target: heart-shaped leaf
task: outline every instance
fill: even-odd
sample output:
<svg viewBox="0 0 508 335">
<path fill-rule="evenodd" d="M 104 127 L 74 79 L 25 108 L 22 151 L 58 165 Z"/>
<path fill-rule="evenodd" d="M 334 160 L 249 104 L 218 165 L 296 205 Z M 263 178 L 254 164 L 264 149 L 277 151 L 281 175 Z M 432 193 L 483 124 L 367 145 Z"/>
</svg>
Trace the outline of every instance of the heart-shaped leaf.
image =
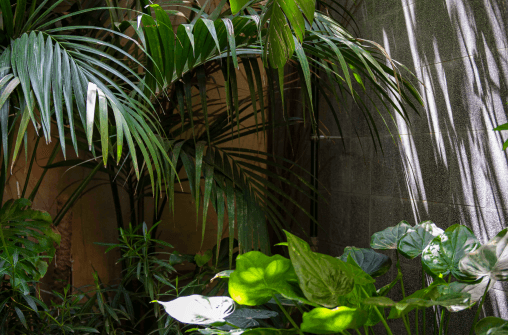
<svg viewBox="0 0 508 335">
<path fill-rule="evenodd" d="M 364 325 L 367 320 L 368 313 L 360 309 L 352 308 L 342 306 L 334 309 L 321 308 L 316 308 L 303 314 L 303 322 L 300 327 L 302 331 L 314 334 L 333 334 L 341 332 L 347 329 L 355 329 Z"/>
<path fill-rule="evenodd" d="M 480 283 L 472 284 L 463 283 L 459 282 L 455 282 L 445 285 L 441 285 L 437 287 L 438 291 L 442 294 L 467 293 L 471 295 L 470 304 L 469 306 L 461 305 L 456 305 L 448 306 L 447 309 L 452 312 L 456 312 L 461 311 L 472 306 L 481 299 L 489 283 L 489 277 L 484 277 Z M 490 284 L 488 290 L 493 287 L 495 281 L 490 279 Z"/>
<path fill-rule="evenodd" d="M 235 308 L 234 301 L 228 297 L 209 297 L 198 295 L 191 295 L 189 296 L 184 296 L 168 302 L 154 301 L 160 303 L 168 314 L 175 319 L 183 323 L 207 325 L 205 324 L 223 323 L 225 322 L 225 318 L 232 314 Z"/>
<path fill-rule="evenodd" d="M 486 244 L 471 252 L 459 261 L 459 268 L 461 272 L 475 278 L 479 278 L 487 276 L 493 279 L 493 280 L 504 281 L 508 280 L 508 229 L 504 229 Z"/>
<path fill-rule="evenodd" d="M 304 298 L 302 293 L 298 286 L 298 279 L 290 260 L 279 255 L 269 257 L 258 251 L 251 251 L 237 257 L 236 263 L 237 267 L 235 271 L 230 274 L 229 283 L 229 292 L 232 298 L 240 304 L 245 305 L 254 306 L 263 304 L 268 302 L 277 292 L 289 299 L 296 300 L 311 304 L 309 301 Z"/>
<path fill-rule="evenodd" d="M 471 296 L 467 293 L 439 294 L 437 287 L 441 284 L 434 283 L 427 287 L 417 291 L 399 302 L 395 302 L 387 297 L 373 297 L 365 299 L 363 303 L 367 305 L 373 305 L 383 307 L 392 307 L 388 318 L 391 319 L 399 318 L 407 314 L 414 309 L 422 307 L 425 308 L 438 305 L 446 307 L 453 306 L 469 306 Z"/>
<path fill-rule="evenodd" d="M 371 248 L 376 249 L 386 250 L 393 249 L 397 249 L 397 245 L 399 241 L 405 234 L 413 229 L 408 223 L 407 221 L 403 220 L 393 227 L 389 227 L 379 232 L 373 234 L 371 238 Z"/>
<path fill-rule="evenodd" d="M 236 309 L 235 312 L 226 318 L 226 321 L 242 329 L 251 328 L 259 326 L 259 322 L 255 319 L 267 319 L 278 316 L 278 312 L 267 310 L 263 310 L 255 309 L 243 308 L 241 309 Z M 229 325 L 225 325 L 218 328 L 220 329 L 225 330 L 230 330 L 235 329 Z"/>
<path fill-rule="evenodd" d="M 428 271 L 435 276 L 441 274 L 445 276 L 451 273 L 455 278 L 462 279 L 466 277 L 458 268 L 460 260 L 467 254 L 477 249 L 480 245 L 477 239 L 471 230 L 465 226 L 456 224 L 450 227 L 442 234 L 434 238 L 424 250 L 422 254 L 422 262 Z"/>
<path fill-rule="evenodd" d="M 377 277 L 383 275 L 388 271 L 392 264 L 391 259 L 387 256 L 383 254 L 376 252 L 372 249 L 351 247 L 346 247 L 343 254 L 340 258 L 342 261 L 346 262 L 349 254 L 353 259 L 362 269 L 364 271 L 373 277 Z"/>
<path fill-rule="evenodd" d="M 500 318 L 494 317 L 487 317 L 480 320 L 475 326 L 475 331 L 476 335 L 508 335 L 508 321 Z"/>
<path fill-rule="evenodd" d="M 338 306 L 340 297 L 345 295 L 351 291 L 355 283 L 366 284 L 373 281 L 369 275 L 363 276 L 360 273 L 356 274 L 351 265 L 331 256 L 318 253 L 311 251 L 309 244 L 286 231 L 288 242 L 290 257 L 299 281 L 300 286 L 307 299 L 323 306 L 332 308 Z"/>
<path fill-rule="evenodd" d="M 407 232 L 399 241 L 397 246 L 397 250 L 404 256 L 410 259 L 412 259 L 420 255 L 430 242 L 436 237 L 442 234 L 444 231 L 436 226 L 432 221 L 425 221 L 415 226 L 412 230 Z"/>
<path fill-rule="evenodd" d="M 212 258 L 213 254 L 211 250 L 207 250 L 205 253 L 201 254 L 197 254 L 194 256 L 194 260 L 197 266 L 200 267 L 201 267 L 209 262 L 208 261 Z"/>
</svg>

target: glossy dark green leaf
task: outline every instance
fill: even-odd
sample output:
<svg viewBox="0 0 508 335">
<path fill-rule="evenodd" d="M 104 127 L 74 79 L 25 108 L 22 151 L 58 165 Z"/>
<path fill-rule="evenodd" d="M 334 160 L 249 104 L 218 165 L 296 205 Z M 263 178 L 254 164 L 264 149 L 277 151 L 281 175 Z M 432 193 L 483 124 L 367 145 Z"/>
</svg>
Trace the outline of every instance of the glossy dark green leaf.
<svg viewBox="0 0 508 335">
<path fill-rule="evenodd" d="M 342 261 L 347 262 L 349 256 L 351 256 L 354 260 L 362 269 L 364 271 L 373 277 L 377 277 L 383 275 L 390 269 L 392 262 L 390 258 L 384 254 L 378 253 L 371 249 L 363 248 L 350 247 L 346 247 L 343 254 L 340 258 Z"/>
<path fill-rule="evenodd" d="M 268 310 L 254 309 L 245 308 L 239 309 L 237 308 L 234 313 L 224 319 L 228 322 L 238 327 L 243 329 L 257 327 L 259 326 L 259 322 L 255 319 L 267 319 L 278 316 L 278 313 L 273 311 Z M 220 327 L 220 329 L 229 330 L 234 329 L 233 327 L 227 325 Z"/>
<path fill-rule="evenodd" d="M 446 229 L 444 233 L 434 238 L 422 253 L 422 261 L 425 266 L 432 274 L 437 275 L 441 274 L 445 276 L 451 273 L 457 279 L 466 277 L 459 269 L 459 262 L 465 255 L 477 249 L 480 245 L 477 239 L 471 230 L 465 226 L 461 225 L 454 225 Z"/>
<path fill-rule="evenodd" d="M 469 306 L 464 304 L 447 306 L 447 309 L 452 312 L 456 312 L 461 311 L 472 306 L 481 299 L 485 291 L 485 290 L 489 291 L 493 286 L 495 281 L 491 280 L 489 284 L 489 279 L 489 277 L 484 277 L 479 283 L 475 283 L 471 284 L 459 282 L 454 282 L 447 284 L 442 284 L 436 287 L 438 294 L 449 294 L 466 293 L 471 295 L 470 302 Z M 487 288 L 488 283 L 489 287 Z"/>
<path fill-rule="evenodd" d="M 303 315 L 303 321 L 301 325 L 301 329 L 302 331 L 314 334 L 336 334 L 348 329 L 356 329 L 364 325 L 367 320 L 367 312 L 363 310 L 341 306 L 333 309 L 321 308 L 315 308 L 309 312 L 305 312 Z"/>
<path fill-rule="evenodd" d="M 420 290 L 407 297 L 399 302 L 395 302 L 387 297 L 373 297 L 365 299 L 363 303 L 367 305 L 372 305 L 380 307 L 391 307 L 391 310 L 388 319 L 396 319 L 404 316 L 416 308 L 425 308 L 433 306 L 442 306 L 446 307 L 459 305 L 468 306 L 470 305 L 470 295 L 466 293 L 452 294 L 448 294 L 437 297 L 437 299 L 430 299 L 428 296 L 430 289 L 426 288 L 427 289 Z"/>
<path fill-rule="evenodd" d="M 332 308 L 338 306 L 340 297 L 345 295 L 352 290 L 356 280 L 362 283 L 362 276 L 355 276 L 352 266 L 334 257 L 314 252 L 310 250 L 310 246 L 304 241 L 290 233 L 286 232 L 290 257 L 296 273 L 301 288 L 308 300 L 321 305 Z"/>
<path fill-rule="evenodd" d="M 494 280 L 503 281 L 508 281 L 508 229 L 505 229 L 500 232 L 486 244 L 481 246 L 476 250 L 468 254 L 460 260 L 459 267 L 460 271 L 465 274 L 474 278 L 489 277 Z"/>
<path fill-rule="evenodd" d="M 210 261 L 213 255 L 212 251 L 211 250 L 207 250 L 205 253 L 201 254 L 196 254 L 194 258 L 194 262 L 195 261 L 197 266 L 200 267 L 201 267 L 206 264 Z"/>
<path fill-rule="evenodd" d="M 438 227 L 431 221 L 426 221 L 417 225 L 405 234 L 399 241 L 397 245 L 397 249 L 401 254 L 410 259 L 412 259 L 420 255 L 430 242 L 437 236 L 441 235 L 444 231 Z"/>
<path fill-rule="evenodd" d="M 475 331 L 476 335 L 508 335 L 508 321 L 503 319 L 490 316 L 492 317 L 487 317 L 482 319 L 476 323 L 475 327 Z"/>
<path fill-rule="evenodd" d="M 389 227 L 382 231 L 375 233 L 372 235 L 370 244 L 373 249 L 389 250 L 390 249 L 397 249 L 397 245 L 400 239 L 409 231 L 413 229 L 406 221 L 400 221 L 397 225 L 393 227 Z"/>
</svg>

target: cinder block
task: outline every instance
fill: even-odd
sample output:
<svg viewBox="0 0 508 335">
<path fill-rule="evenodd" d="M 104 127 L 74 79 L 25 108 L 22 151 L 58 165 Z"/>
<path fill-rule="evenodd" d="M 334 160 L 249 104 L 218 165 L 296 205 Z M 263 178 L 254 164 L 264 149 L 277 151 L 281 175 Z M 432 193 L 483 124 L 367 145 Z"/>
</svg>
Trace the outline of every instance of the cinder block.
<svg viewBox="0 0 508 335">
<path fill-rule="evenodd" d="M 351 207 L 351 193 L 334 192 L 330 199 L 330 203 L 328 206 L 329 216 L 329 220 L 325 222 L 320 220 L 321 228 L 318 226 L 318 235 L 319 239 L 334 244 L 343 246 L 352 244 L 350 235 L 351 227 L 350 219 Z"/>
<path fill-rule="evenodd" d="M 370 196 L 366 195 L 351 195 L 351 203 L 349 216 L 350 226 L 350 237 L 348 245 L 353 245 L 357 247 L 364 248 L 368 248 L 370 245 L 369 217 L 370 215 Z"/>
<path fill-rule="evenodd" d="M 450 151 L 448 142 L 441 133 L 435 133 L 433 134 L 426 134 L 416 135 L 411 138 L 407 137 L 405 144 L 405 152 L 408 158 L 407 170 L 412 186 L 414 183 L 414 191 L 410 195 L 417 200 L 423 200 L 435 202 L 450 202 L 450 176 L 447 164 L 447 153 Z"/>
<path fill-rule="evenodd" d="M 359 138 L 355 139 L 351 139 L 351 192 L 355 194 L 371 194 L 371 166 L 373 147 L 373 143 L 371 138 Z"/>
<path fill-rule="evenodd" d="M 405 201 L 399 198 L 396 198 L 384 196 L 372 196 L 371 199 L 371 206 L 370 206 L 372 213 L 370 220 L 370 225 L 369 240 L 371 235 L 384 229 L 395 225 L 401 221 L 406 219 L 404 209 Z"/>
<path fill-rule="evenodd" d="M 395 134 L 394 137 L 387 135 L 389 136 L 383 136 L 381 142 L 383 151 L 379 150 L 373 154 L 371 174 L 372 186 L 372 195 L 388 196 L 397 197 L 401 197 L 401 190 L 403 186 L 405 189 L 405 180 L 404 176 L 400 175 L 401 169 L 401 160 L 399 150 L 400 142 Z"/>
<path fill-rule="evenodd" d="M 451 143 L 448 157 L 450 172 L 450 178 L 452 198 L 452 203 L 458 205 L 464 205 L 486 207 L 486 189 L 488 185 L 488 179 L 486 176 L 486 136 L 482 130 L 477 132 L 469 132 L 459 133 L 454 136 L 450 134 L 448 137 Z"/>
<path fill-rule="evenodd" d="M 322 152 L 328 152 L 330 157 L 328 163 L 331 170 L 330 181 L 326 184 L 330 187 L 329 191 L 333 193 L 336 192 L 351 192 L 352 187 L 351 182 L 351 168 L 352 164 L 351 160 L 352 156 L 350 147 L 351 139 L 345 137 L 344 142 L 341 140 L 323 140 L 320 147 Z"/>
</svg>

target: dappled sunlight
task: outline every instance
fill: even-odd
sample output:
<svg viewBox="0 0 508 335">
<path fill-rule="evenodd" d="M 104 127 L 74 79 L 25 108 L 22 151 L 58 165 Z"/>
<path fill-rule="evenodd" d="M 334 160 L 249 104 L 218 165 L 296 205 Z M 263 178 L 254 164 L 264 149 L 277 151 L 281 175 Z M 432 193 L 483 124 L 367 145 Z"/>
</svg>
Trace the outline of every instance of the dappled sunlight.
<svg viewBox="0 0 508 335">
<path fill-rule="evenodd" d="M 425 105 L 422 117 L 426 122 L 410 128 L 411 136 L 402 136 L 399 150 L 409 198 L 421 203 L 420 205 L 410 202 L 416 223 L 431 214 L 428 202 L 449 206 L 448 212 L 457 212 L 449 217 L 469 226 L 486 241 L 494 233 L 484 227 L 495 216 L 504 227 L 505 212 L 508 208 L 508 166 L 505 154 L 502 150 L 502 134 L 491 131 L 498 125 L 506 122 L 505 109 L 507 78 L 506 50 L 507 40 L 500 4 L 486 0 L 482 3 L 459 0 L 446 0 L 443 7 L 437 6 L 431 10 L 420 6 L 416 3 L 408 5 L 405 1 L 401 1 L 401 10 L 405 23 L 405 31 L 395 36 L 396 41 L 391 41 L 384 35 L 383 43 L 385 48 L 401 39 L 407 39 L 409 50 L 397 50 L 393 58 L 411 59 L 413 64 L 408 64 L 421 82 L 420 89 Z M 441 199 L 435 198 L 427 190 L 437 186 L 431 184 L 432 178 L 423 172 L 427 170 L 435 171 L 436 167 L 449 174 L 450 190 L 440 190 Z M 432 155 L 420 151 L 415 139 L 420 134 L 432 142 Z M 445 10 L 446 16 L 434 17 L 435 11 Z M 379 28 L 384 29 L 389 23 L 387 19 Z M 400 119 L 397 125 L 402 129 L 404 122 Z M 459 206 L 472 206 L 465 211 Z M 447 27 L 451 30 L 442 33 Z M 498 213 L 493 217 L 492 210 Z M 404 56 L 410 54 L 410 58 Z"/>
<path fill-rule="evenodd" d="M 360 227 L 361 220 L 367 220 L 370 235 L 405 219 L 412 225 L 430 219 L 445 228 L 458 223 L 468 226 L 483 244 L 507 227 L 508 209 L 508 154 L 501 148 L 508 137 L 508 132 L 497 132 L 492 129 L 507 122 L 508 103 L 508 4 L 503 0 L 464 0 L 418 1 L 393 0 L 384 2 L 366 1 L 360 20 L 360 36 L 380 44 L 393 59 L 405 65 L 414 74 L 414 78 L 401 66 L 397 69 L 419 89 L 424 105 L 419 111 L 420 116 L 410 115 L 410 125 L 399 114 L 395 118 L 396 125 L 380 131 L 383 153 L 373 152 L 371 165 L 363 164 L 363 155 L 358 154 L 357 136 L 362 143 L 371 141 L 371 133 L 357 120 L 359 132 L 348 135 L 351 145 L 339 154 L 345 171 L 340 177 L 351 175 L 353 181 L 360 180 L 357 176 L 364 176 L 365 184 L 358 192 L 353 186 L 332 192 L 340 198 L 333 205 L 342 208 L 330 212 L 346 217 L 337 219 L 333 223 Z M 494 315 L 506 317 L 506 297 L 499 284 L 491 294 Z M 350 231 L 349 245 L 368 246 L 361 232 Z M 399 132 L 394 142 L 391 135 L 395 129 Z M 368 173 L 358 172 L 356 168 L 369 169 Z M 413 275 L 421 270 L 414 268 Z"/>
</svg>

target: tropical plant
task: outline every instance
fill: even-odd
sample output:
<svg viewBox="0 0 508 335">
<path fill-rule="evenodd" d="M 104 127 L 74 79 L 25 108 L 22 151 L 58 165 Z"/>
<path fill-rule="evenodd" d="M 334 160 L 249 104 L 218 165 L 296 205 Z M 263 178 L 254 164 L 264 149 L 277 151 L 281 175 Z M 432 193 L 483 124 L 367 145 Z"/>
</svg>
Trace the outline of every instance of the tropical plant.
<svg viewBox="0 0 508 335">
<path fill-rule="evenodd" d="M 385 109 L 391 116 L 392 110 L 407 119 L 408 111 L 415 108 L 411 96 L 421 103 L 419 95 L 408 81 L 380 60 L 386 55 L 376 45 L 354 38 L 332 17 L 316 9 L 314 0 L 302 0 L 283 3 L 274 0 L 263 3 L 256 1 L 222 1 L 214 10 L 208 5 L 178 3 L 179 11 L 165 5 L 150 4 L 146 1 L 135 1 L 122 8 L 118 4 L 97 2 L 87 8 L 78 3 L 68 8 L 62 0 L 12 4 L 2 0 L 3 31 L 2 134 L 4 172 L 14 164 L 29 123 L 40 124 L 45 139 L 50 142 L 52 124 L 57 127 L 60 146 L 65 154 L 68 141 L 79 154 L 79 148 L 89 148 L 95 157 L 102 156 L 102 164 L 115 170 L 125 168 L 125 175 L 134 174 L 140 182 L 133 181 L 131 192 L 149 185 L 153 193 L 163 193 L 172 205 L 174 200 L 175 163 L 185 167 L 197 210 L 203 198 L 205 217 L 209 199 L 219 199 L 225 205 L 213 206 L 219 211 L 226 206 L 228 212 L 237 211 L 241 248 L 246 251 L 254 248 L 253 231 L 241 221 L 243 210 L 259 212 L 256 230 L 268 219 L 279 234 L 284 224 L 280 214 L 284 209 L 276 203 L 278 199 L 264 190 L 283 193 L 259 175 L 274 175 L 270 171 L 252 163 L 275 165 L 274 157 L 238 148 L 221 148 L 217 145 L 235 137 L 267 129 L 262 77 L 266 74 L 271 104 L 277 90 L 282 96 L 284 84 L 284 65 L 289 61 L 299 70 L 302 86 L 303 119 L 315 127 L 312 86 L 316 87 L 338 120 L 332 99 L 342 102 L 348 95 L 356 101 L 371 127 L 373 141 L 381 143 L 371 112 Z M 226 102 L 224 108 L 228 118 L 220 115 L 221 123 L 211 124 L 214 102 L 208 100 L 206 89 L 216 72 L 222 72 Z M 240 101 L 236 71 L 242 63 L 246 75 L 256 127 L 239 130 L 245 105 Z M 325 8 L 339 13 L 342 7 L 335 2 Z M 174 19 L 183 17 L 185 22 L 173 29 Z M 229 228 L 234 231 L 234 215 L 230 215 Z M 199 182 L 204 177 L 205 191 L 200 191 Z M 194 104 L 193 98 L 199 96 L 200 104 Z M 122 168 L 115 168 L 109 156 Z M 89 17 L 98 13 L 95 23 Z M 13 131 L 19 119 L 19 132 Z M 292 116 L 283 108 L 288 121 Z M 127 153 L 123 148 L 124 141 L 129 149 Z M 224 134 L 227 129 L 231 130 L 231 136 Z M 281 126 L 270 123 L 271 129 Z M 180 139 L 192 139 L 183 143 Z"/>
<path fill-rule="evenodd" d="M 316 11 L 314 0 L 280 1 L 223 1 L 213 10 L 208 1 L 203 5 L 177 2 L 180 10 L 142 0 L 129 2 L 122 7 L 116 2 L 21 1 L 0 0 L 3 22 L 0 40 L 0 129 L 3 153 L 0 174 L 0 189 L 3 189 L 24 142 L 26 160 L 29 122 L 48 143 L 56 132 L 58 141 L 46 168 L 79 164 L 92 169 L 52 221 L 57 225 L 97 172 L 107 172 L 115 200 L 118 227 L 123 228 L 118 191 L 119 185 L 126 185 L 133 214 L 130 219 L 136 227 L 145 221 L 144 196 L 157 194 L 150 228 L 149 249 L 153 246 L 158 221 L 166 203 L 174 211 L 175 184 L 188 181 L 198 215 L 203 202 L 203 236 L 205 232 L 206 215 L 211 202 L 218 216 L 220 233 L 227 213 L 230 237 L 237 229 L 239 253 L 255 250 L 270 252 L 266 221 L 270 222 L 281 240 L 285 208 L 273 193 L 292 199 L 268 179 L 273 178 L 305 193 L 305 187 L 313 188 L 299 176 L 303 188 L 264 167 L 270 166 L 296 174 L 293 169 L 282 165 L 288 160 L 263 152 L 223 146 L 231 140 L 252 134 L 268 134 L 280 127 L 289 127 L 296 122 L 304 122 L 316 127 L 313 109 L 319 92 L 334 114 L 338 128 L 342 131 L 333 101 L 340 103 L 349 97 L 355 100 L 370 126 L 374 143 L 381 144 L 373 113 L 390 117 L 397 112 L 405 119 L 421 99 L 412 85 L 398 73 L 393 61 L 388 58 L 393 67 L 386 66 L 383 50 L 374 44 L 354 38 L 336 21 L 324 11 Z M 298 70 L 302 89 L 303 117 L 294 119 L 284 103 L 282 110 L 286 122 L 279 124 L 267 117 L 265 97 L 269 97 L 271 112 L 275 113 L 275 93 L 279 94 L 284 102 L 284 65 L 289 62 Z M 250 89 L 247 99 L 240 99 L 237 75 L 241 63 Z M 59 147 L 65 155 L 68 145 L 86 160 L 53 161 Z M 213 81 L 225 83 L 214 87 L 226 94 L 225 104 L 209 98 L 207 91 Z M 227 241 L 229 267 L 233 266 L 234 238 Z M 118 320 L 110 312 L 103 315 L 109 328 Z M 331 11 L 341 12 L 342 6 L 334 2 L 325 6 Z M 45 173 L 28 198 L 33 200 Z M 40 136 L 28 167 L 31 172 Z M 254 118 L 254 126 L 244 127 L 242 122 Z M 215 259 L 219 256 L 221 243 L 219 235 Z M 20 196 L 26 196 L 28 177 Z M 140 285 L 152 296 L 149 285 Z M 173 27 L 175 18 L 185 21 Z M 181 169 L 188 178 L 178 178 Z M 130 269 L 126 257 L 124 270 Z"/>
<path fill-rule="evenodd" d="M 168 313 L 182 322 L 207 326 L 194 329 L 199 334 L 254 334 L 282 334 L 282 330 L 275 328 L 257 328 L 260 324 L 247 326 L 236 323 L 234 306 L 259 306 L 274 301 L 290 323 L 290 333 L 332 334 L 339 333 L 349 334 L 348 329 L 352 329 L 361 334 L 360 328 L 367 334 L 371 334 L 375 325 L 381 322 L 388 334 L 393 334 L 386 320 L 391 319 L 402 319 L 408 334 L 416 333 L 429 334 L 431 326 L 424 323 L 419 329 L 418 320 L 418 311 L 426 312 L 431 306 L 435 314 L 434 333 L 448 334 L 448 323 L 451 312 L 458 312 L 472 307 L 476 302 L 481 301 L 471 325 L 470 335 L 475 330 L 477 334 L 501 334 L 506 331 L 508 321 L 497 318 L 487 317 L 476 323 L 487 293 L 496 281 L 508 281 L 508 275 L 505 264 L 508 253 L 508 229 L 504 229 L 485 245 L 480 244 L 470 229 L 462 225 L 453 225 L 444 231 L 428 220 L 413 227 L 403 221 L 372 236 L 370 249 L 348 247 L 342 256 L 334 257 L 311 251 L 309 244 L 286 231 L 290 259 L 277 255 L 270 257 L 256 251 L 237 256 L 236 269 L 229 274 L 229 297 L 209 297 L 193 296 L 168 302 L 161 302 Z M 378 289 L 374 285 L 374 278 L 387 272 L 391 264 L 390 260 L 386 255 L 378 253 L 372 249 L 394 250 L 410 259 L 421 255 L 423 270 L 434 279 L 429 285 L 422 279 L 422 288 L 405 297 L 402 272 L 398 258 L 396 263 L 398 275 L 394 281 Z M 385 296 L 400 281 L 404 299 L 397 303 Z M 410 326 L 409 315 L 413 310 L 416 314 L 414 327 Z M 282 298 L 297 308 L 287 310 L 281 302 Z M 293 312 L 302 313 L 300 326 L 295 320 Z M 390 308 L 387 319 L 383 308 Z M 186 313 L 182 313 L 182 305 L 187 305 Z"/>
</svg>

